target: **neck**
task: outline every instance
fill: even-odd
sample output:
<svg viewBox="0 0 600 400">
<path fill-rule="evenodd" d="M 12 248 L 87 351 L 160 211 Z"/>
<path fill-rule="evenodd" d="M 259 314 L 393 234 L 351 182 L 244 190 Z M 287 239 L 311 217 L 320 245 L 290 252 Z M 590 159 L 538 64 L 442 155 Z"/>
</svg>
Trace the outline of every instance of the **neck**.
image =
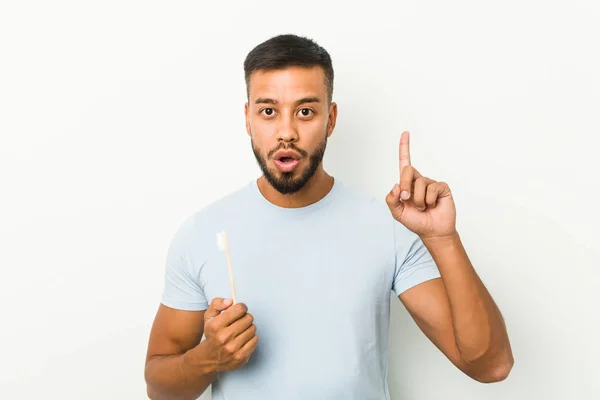
<svg viewBox="0 0 600 400">
<path fill-rule="evenodd" d="M 320 167 L 313 176 L 302 189 L 292 194 L 282 194 L 276 191 L 268 182 L 263 175 L 258 180 L 258 187 L 263 196 L 270 202 L 277 206 L 287 208 L 298 208 L 307 206 L 317 202 L 327 195 L 332 188 L 334 181 L 333 177 L 328 174 Z"/>
</svg>

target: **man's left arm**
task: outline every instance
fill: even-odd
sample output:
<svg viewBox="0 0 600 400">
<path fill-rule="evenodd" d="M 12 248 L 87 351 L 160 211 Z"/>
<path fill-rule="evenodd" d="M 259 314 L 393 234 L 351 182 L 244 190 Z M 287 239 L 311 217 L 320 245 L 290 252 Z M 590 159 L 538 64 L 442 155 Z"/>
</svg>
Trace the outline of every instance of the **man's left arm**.
<svg viewBox="0 0 600 400">
<path fill-rule="evenodd" d="M 404 132 L 401 137 L 399 149 L 400 163 L 400 182 L 393 187 L 386 199 L 393 217 L 411 231 L 417 234 L 437 265 L 441 278 L 428 280 L 400 293 L 399 297 L 417 324 L 428 338 L 460 369 L 472 378 L 482 382 L 496 382 L 505 379 L 512 368 L 514 362 L 505 324 L 498 308 L 471 264 L 456 229 L 456 208 L 448 185 L 421 175 L 411 164 L 409 146 L 409 132 Z"/>
<path fill-rule="evenodd" d="M 470 377 L 480 382 L 489 383 L 501 381 L 507 377 L 514 362 L 506 328 L 502 315 L 486 288 L 474 269 L 461 242 L 459 235 L 455 233 L 445 238 L 423 239 L 424 244 L 431 254 L 440 272 L 442 279 L 430 280 L 405 291 L 398 296 L 420 329 L 453 364 Z"/>
</svg>

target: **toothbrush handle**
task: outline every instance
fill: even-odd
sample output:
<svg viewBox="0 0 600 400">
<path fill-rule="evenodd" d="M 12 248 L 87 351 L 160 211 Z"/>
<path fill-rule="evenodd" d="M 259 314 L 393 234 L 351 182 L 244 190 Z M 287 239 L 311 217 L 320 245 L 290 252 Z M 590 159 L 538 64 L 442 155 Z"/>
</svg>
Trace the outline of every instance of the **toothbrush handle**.
<svg viewBox="0 0 600 400">
<path fill-rule="evenodd" d="M 231 263 L 230 255 L 228 246 L 227 245 L 226 252 L 228 266 L 230 283 L 231 287 L 233 304 L 237 304 L 236 295 L 234 280 Z"/>
</svg>

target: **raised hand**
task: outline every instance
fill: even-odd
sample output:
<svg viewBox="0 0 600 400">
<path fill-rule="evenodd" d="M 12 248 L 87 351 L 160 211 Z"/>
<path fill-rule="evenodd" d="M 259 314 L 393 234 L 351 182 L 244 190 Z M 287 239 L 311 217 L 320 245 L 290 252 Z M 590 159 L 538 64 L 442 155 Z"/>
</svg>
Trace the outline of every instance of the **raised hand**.
<svg viewBox="0 0 600 400">
<path fill-rule="evenodd" d="M 401 136 L 399 150 L 400 182 L 394 186 L 385 199 L 394 218 L 422 238 L 445 237 L 456 233 L 456 209 L 449 186 L 443 182 L 439 182 L 423 176 L 412 166 L 410 156 L 410 134 L 406 130 Z"/>
</svg>

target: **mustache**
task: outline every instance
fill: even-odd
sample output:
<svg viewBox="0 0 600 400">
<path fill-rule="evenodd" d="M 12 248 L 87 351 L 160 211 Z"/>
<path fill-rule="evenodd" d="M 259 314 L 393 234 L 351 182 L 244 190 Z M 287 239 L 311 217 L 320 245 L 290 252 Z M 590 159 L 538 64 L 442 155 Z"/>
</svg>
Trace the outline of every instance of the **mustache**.
<svg viewBox="0 0 600 400">
<path fill-rule="evenodd" d="M 282 150 L 291 150 L 295 151 L 301 155 L 303 157 L 307 157 L 308 153 L 304 150 L 299 148 L 292 143 L 287 145 L 282 143 L 283 144 L 281 144 L 275 148 L 269 151 L 268 156 L 268 158 L 272 158 L 272 157 L 277 151 Z"/>
</svg>

